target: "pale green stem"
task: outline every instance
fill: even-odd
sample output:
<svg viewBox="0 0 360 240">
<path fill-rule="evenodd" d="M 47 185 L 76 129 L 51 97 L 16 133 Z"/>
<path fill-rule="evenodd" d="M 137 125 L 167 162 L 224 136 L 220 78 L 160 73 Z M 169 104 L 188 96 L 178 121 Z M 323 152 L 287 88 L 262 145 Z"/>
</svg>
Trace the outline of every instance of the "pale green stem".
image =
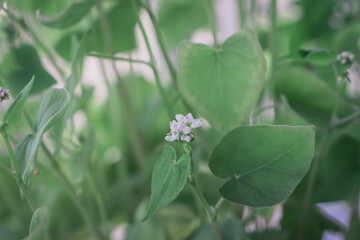
<svg viewBox="0 0 360 240">
<path fill-rule="evenodd" d="M 189 157 L 190 157 L 190 173 L 188 177 L 188 181 L 192 189 L 194 194 L 198 199 L 202 205 L 206 213 L 210 219 L 215 233 L 218 240 L 222 240 L 222 238 L 217 225 L 215 209 L 211 206 L 209 204 L 202 193 L 197 183 L 194 168 L 194 163 L 192 157 L 192 150 L 190 145 L 185 143 L 184 148 L 184 149 Z"/>
<path fill-rule="evenodd" d="M 218 48 L 217 33 L 216 19 L 214 10 L 213 5 L 213 1 L 209 0 L 203 0 L 206 8 L 207 16 L 208 17 L 212 32 L 214 44 L 215 49 L 217 49 Z"/>
<path fill-rule="evenodd" d="M 245 28 L 246 20 L 246 9 L 244 0 L 238 0 L 238 6 L 239 12 L 238 10 L 239 15 L 240 25 L 241 29 L 244 29 Z"/>
<path fill-rule="evenodd" d="M 133 10 L 134 14 L 136 17 L 137 22 L 143 37 L 150 57 L 150 62 L 153 67 L 152 68 L 156 83 L 161 96 L 163 100 L 168 113 L 169 117 L 172 118 L 174 114 L 173 115 L 172 109 L 167 98 L 164 90 L 161 84 L 158 72 L 156 66 L 154 55 L 145 30 L 138 13 L 136 6 L 132 0 Z"/>
<path fill-rule="evenodd" d="M 152 67 L 151 63 L 146 61 L 133 59 L 121 57 L 117 57 L 110 55 L 106 54 L 94 53 L 89 53 L 86 55 L 99 58 L 108 59 L 118 61 L 123 61 L 133 63 L 139 63 L 147 65 L 152 68 Z"/>
<path fill-rule="evenodd" d="M 128 125 L 132 151 L 134 155 L 137 164 L 140 170 L 144 172 L 145 164 L 145 155 L 142 142 L 140 138 L 140 134 L 136 125 L 136 122 L 134 118 L 134 112 L 132 107 L 132 103 L 127 90 L 126 85 L 123 81 L 117 69 L 114 61 L 111 61 L 113 70 L 117 77 L 120 95 L 125 112 L 126 121 Z M 105 17 L 104 11 L 102 7 L 101 0 L 98 0 L 97 5 L 96 4 L 102 29 L 102 33 L 104 37 L 106 43 L 107 49 L 110 54 L 114 54 L 112 41 L 111 34 L 107 21 Z"/>
<path fill-rule="evenodd" d="M 73 186 L 69 181 L 61 170 L 61 169 L 58 163 L 54 157 L 44 143 L 41 143 L 41 147 L 51 164 L 52 168 L 58 176 L 58 178 L 65 189 L 67 193 L 79 211 L 83 218 L 83 219 L 88 226 L 90 230 L 93 234 L 95 238 L 99 240 L 103 240 L 106 239 L 101 232 L 99 225 L 95 223 L 89 213 L 88 209 L 86 209 L 81 200 L 76 196 L 76 192 Z"/>
</svg>

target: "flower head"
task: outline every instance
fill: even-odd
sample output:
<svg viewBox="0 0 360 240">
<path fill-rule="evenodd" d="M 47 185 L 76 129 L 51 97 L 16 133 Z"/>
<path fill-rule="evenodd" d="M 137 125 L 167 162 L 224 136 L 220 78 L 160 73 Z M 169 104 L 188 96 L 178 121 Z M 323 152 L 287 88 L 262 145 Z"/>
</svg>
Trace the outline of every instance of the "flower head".
<svg viewBox="0 0 360 240">
<path fill-rule="evenodd" d="M 352 64 L 354 60 L 354 56 L 351 52 L 345 51 L 337 55 L 337 59 L 340 63 L 342 65 L 350 65 Z"/>
<path fill-rule="evenodd" d="M 170 124 L 170 131 L 165 138 L 165 140 L 170 141 L 180 140 L 186 142 L 190 142 L 194 139 L 194 135 L 192 131 L 192 129 L 202 126 L 202 123 L 200 119 L 194 119 L 191 113 L 189 113 L 185 116 L 181 114 L 178 114 L 175 116 L 176 120 L 173 120 Z"/>
<path fill-rule="evenodd" d="M 8 100 L 10 98 L 9 91 L 0 87 L 0 103 L 5 100 Z"/>
</svg>

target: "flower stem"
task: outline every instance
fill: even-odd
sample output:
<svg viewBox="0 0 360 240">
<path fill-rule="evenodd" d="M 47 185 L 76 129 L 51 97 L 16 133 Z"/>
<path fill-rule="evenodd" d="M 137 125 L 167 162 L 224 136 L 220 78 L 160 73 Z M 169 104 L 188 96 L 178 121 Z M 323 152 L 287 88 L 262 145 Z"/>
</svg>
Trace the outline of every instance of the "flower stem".
<svg viewBox="0 0 360 240">
<path fill-rule="evenodd" d="M 194 194 L 198 200 L 199 200 L 203 207 L 206 213 L 210 219 L 215 233 L 217 238 L 217 240 L 222 240 L 222 239 L 217 223 L 216 219 L 217 215 L 215 209 L 211 206 L 209 204 L 202 193 L 197 183 L 194 168 L 194 163 L 192 157 L 192 150 L 190 145 L 188 144 L 184 144 L 184 149 L 187 154 L 190 158 L 190 173 L 188 177 L 188 181 L 192 189 Z"/>
</svg>

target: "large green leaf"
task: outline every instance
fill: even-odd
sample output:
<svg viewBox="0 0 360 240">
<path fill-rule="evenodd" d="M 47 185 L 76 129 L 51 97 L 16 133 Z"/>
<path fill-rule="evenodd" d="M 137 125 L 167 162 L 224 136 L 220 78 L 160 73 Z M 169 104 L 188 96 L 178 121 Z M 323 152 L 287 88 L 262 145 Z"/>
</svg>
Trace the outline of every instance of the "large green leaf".
<svg viewBox="0 0 360 240">
<path fill-rule="evenodd" d="M 287 198 L 309 170 L 314 151 L 315 132 L 315 128 L 311 126 L 260 125 L 253 126 L 243 126 L 236 128 L 228 133 L 215 148 L 210 158 L 209 166 L 212 172 L 217 176 L 223 178 L 229 178 L 220 190 L 220 194 L 225 198 L 231 201 L 245 205 L 255 207 L 262 207 L 271 206 L 281 202 Z"/>
<path fill-rule="evenodd" d="M 265 75 L 266 66 L 264 56 L 255 36 L 247 31 L 235 35 L 226 40 L 224 44 L 217 49 L 205 45 L 186 43 L 180 46 L 179 55 L 179 83 L 180 89 L 183 95 L 193 108 L 207 119 L 213 127 L 222 132 L 226 132 L 242 123 L 246 122 L 250 113 L 257 101 L 263 86 Z"/>
<path fill-rule="evenodd" d="M 92 7 L 95 1 L 93 0 L 77 0 L 70 5 L 65 9 L 57 14 L 50 16 L 42 16 L 40 15 L 40 11 L 37 11 L 37 18 L 40 23 L 48 27 L 53 28 L 66 28 L 71 26 L 79 22 L 89 11 Z"/>
<path fill-rule="evenodd" d="M 30 92 L 34 82 L 34 75 L 31 80 L 23 89 L 17 96 L 14 101 L 7 110 L 3 117 L 1 121 L 2 123 L 6 124 L 6 128 L 7 132 L 11 132 L 17 125 L 20 122 L 24 105 L 27 98 Z"/>
<path fill-rule="evenodd" d="M 159 23 L 161 28 L 164 32 L 167 41 L 170 47 L 174 47 L 181 41 L 190 39 L 191 35 L 195 30 L 200 28 L 209 27 L 208 21 L 206 13 L 206 6 L 204 5 L 204 1 L 184 0 L 162 0 L 159 9 Z"/>
<path fill-rule="evenodd" d="M 177 160 L 175 148 L 169 146 L 165 146 L 161 155 L 160 159 L 158 159 L 155 165 L 152 176 L 152 181 L 151 185 L 152 191 L 148 208 L 144 220 L 149 219 L 155 212 L 159 208 L 173 201 L 179 194 L 183 189 L 187 181 L 190 169 L 190 157 L 185 154 Z"/>
<path fill-rule="evenodd" d="M 65 111 L 69 103 L 69 93 L 64 89 L 50 89 L 44 97 L 41 103 L 34 126 L 35 135 L 31 134 L 24 137 L 15 147 L 15 152 L 16 158 L 19 162 L 22 178 L 27 186 L 31 185 L 30 184 L 30 178 L 31 174 L 35 167 L 36 163 L 36 158 L 37 152 L 41 142 L 42 137 L 45 132 L 52 127 Z"/>
<path fill-rule="evenodd" d="M 45 207 L 41 207 L 41 208 L 36 209 L 33 214 L 30 225 L 29 234 L 26 240 L 42 240 L 46 239 L 47 232 L 49 225 L 48 213 L 46 208 Z"/>
<path fill-rule="evenodd" d="M 34 94 L 44 90 L 56 83 L 54 79 L 43 67 L 37 52 L 32 46 L 24 45 L 17 49 L 13 49 L 5 56 L 1 63 L 1 67 L 5 75 L 14 91 L 18 93 L 28 84 L 31 78 L 35 75 L 37 80 L 34 83 L 30 94 Z"/>
</svg>

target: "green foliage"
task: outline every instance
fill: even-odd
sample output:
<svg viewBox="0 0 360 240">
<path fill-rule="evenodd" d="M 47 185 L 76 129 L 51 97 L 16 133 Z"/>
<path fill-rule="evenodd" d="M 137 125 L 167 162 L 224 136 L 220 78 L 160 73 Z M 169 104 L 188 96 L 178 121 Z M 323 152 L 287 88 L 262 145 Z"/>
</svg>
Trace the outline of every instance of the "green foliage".
<svg viewBox="0 0 360 240">
<path fill-rule="evenodd" d="M 13 102 L 9 107 L 3 117 L 1 121 L 2 124 L 5 124 L 6 130 L 7 132 L 11 132 L 17 125 L 20 121 L 21 119 L 22 113 L 25 103 L 26 100 L 31 90 L 34 83 L 34 75 L 30 81 L 17 96 Z"/>
<path fill-rule="evenodd" d="M 152 191 L 148 208 L 147 212 L 144 218 L 144 221 L 148 219 L 155 213 L 157 209 L 173 201 L 179 194 L 183 189 L 187 181 L 190 169 L 190 157 L 185 154 L 183 155 L 177 160 L 175 148 L 169 146 L 165 146 L 161 155 L 161 156 L 154 166 L 151 185 Z"/>
<path fill-rule="evenodd" d="M 314 73 L 303 68 L 297 67 L 288 67 L 281 70 L 278 74 L 275 87 L 277 92 L 280 94 L 284 94 L 288 100 L 292 108 L 308 121 L 317 125 L 328 125 L 332 113 L 333 107 L 337 99 L 335 91 Z M 350 113 L 352 108 L 343 98 L 339 98 L 338 103 L 338 114 L 343 117 Z"/>
<path fill-rule="evenodd" d="M 205 1 L 181 0 L 162 0 L 159 11 L 159 23 L 161 27 L 164 32 L 165 36 L 170 47 L 175 47 L 181 41 L 189 39 L 192 33 L 196 30 L 200 28 L 209 27 L 208 25 L 204 2 Z"/>
<path fill-rule="evenodd" d="M 122 52 L 134 49 L 136 46 L 135 35 L 134 30 L 136 21 L 136 17 L 133 12 L 132 5 L 130 0 L 126 0 L 122 1 L 118 1 L 118 3 L 108 11 L 105 14 L 104 19 L 108 25 L 108 29 L 104 28 L 102 21 L 100 18 L 93 22 L 91 30 L 92 30 L 91 35 L 87 42 L 87 51 L 93 51 L 101 53 L 113 53 Z M 105 38 L 107 38 L 106 34 L 110 34 L 111 47 Z"/>
<path fill-rule="evenodd" d="M 288 198 L 297 185 L 309 170 L 314 151 L 315 131 L 314 127 L 309 126 L 303 127 L 260 125 L 256 126 L 243 126 L 236 128 L 228 133 L 215 148 L 210 158 L 209 165 L 210 169 L 216 176 L 229 179 L 220 190 L 220 194 L 225 198 L 231 201 L 244 205 L 255 207 L 264 207 L 277 204 Z"/>
<path fill-rule="evenodd" d="M 71 26 L 77 23 L 78 22 L 89 12 L 93 5 L 95 1 L 93 0 L 77 0 L 70 5 L 65 9 L 57 14 L 52 16 L 42 16 L 38 10 L 37 14 L 37 18 L 40 23 L 48 27 L 53 28 L 66 28 Z"/>
<path fill-rule="evenodd" d="M 4 74 L 11 86 L 14 91 L 18 93 L 28 84 L 31 78 L 35 75 L 37 80 L 35 81 L 30 94 L 35 94 L 47 89 L 51 86 L 56 83 L 55 79 L 44 69 L 42 65 L 38 54 L 34 47 L 27 45 L 23 45 L 18 48 L 12 48 L 10 52 L 4 56 L 1 66 L 4 72 Z"/>
<path fill-rule="evenodd" d="M 36 157 L 38 149 L 41 143 L 42 137 L 45 132 L 52 127 L 65 111 L 70 99 L 69 94 L 65 89 L 50 89 L 44 97 L 41 103 L 33 128 L 35 133 L 26 135 L 16 146 L 14 151 L 16 158 L 19 162 L 22 178 L 27 186 L 31 185 L 30 184 L 30 177 L 32 173 L 35 168 L 36 162 Z"/>
<path fill-rule="evenodd" d="M 182 94 L 194 109 L 208 120 L 211 125 L 220 132 L 224 133 L 237 126 L 246 122 L 251 111 L 254 107 L 257 101 L 264 82 L 266 67 L 264 57 L 255 36 L 246 30 L 227 39 L 223 45 L 218 48 L 213 48 L 205 45 L 197 44 L 185 43 L 180 46 L 179 53 L 179 83 Z"/>
<path fill-rule="evenodd" d="M 33 214 L 33 216 L 31 220 L 29 232 L 29 236 L 25 239 L 28 240 L 44 240 L 46 239 L 49 223 L 49 219 L 47 210 L 44 206 L 40 208 L 36 209 Z"/>
</svg>

